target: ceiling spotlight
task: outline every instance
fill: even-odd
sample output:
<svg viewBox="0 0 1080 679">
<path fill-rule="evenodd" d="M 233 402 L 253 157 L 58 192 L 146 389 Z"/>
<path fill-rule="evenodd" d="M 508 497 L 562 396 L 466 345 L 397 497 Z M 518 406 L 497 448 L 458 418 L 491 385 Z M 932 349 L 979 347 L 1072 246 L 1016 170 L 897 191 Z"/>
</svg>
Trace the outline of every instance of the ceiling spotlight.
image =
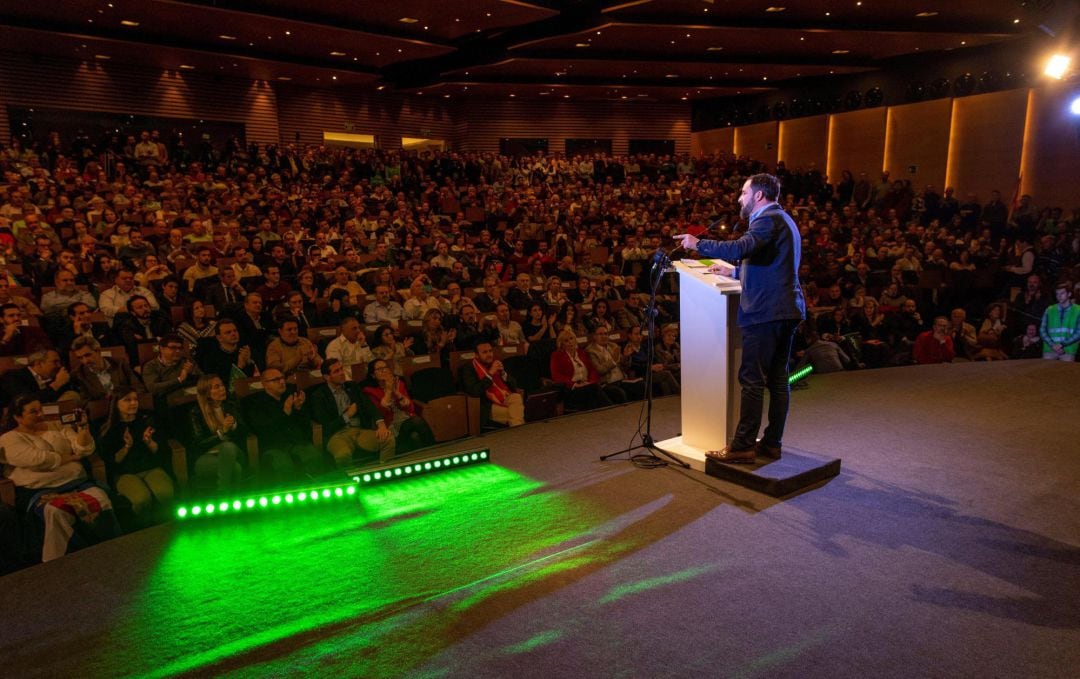
<svg viewBox="0 0 1080 679">
<path fill-rule="evenodd" d="M 337 80 L 338 78 L 335 74 L 333 77 L 332 75 L 332 80 Z"/>
<path fill-rule="evenodd" d="M 716 51 L 720 51 L 724 49 L 722 46 L 711 46 L 707 48 L 707 51 L 713 52 Z"/>
<path fill-rule="evenodd" d="M 1020 23 L 1020 19 L 1018 18 L 1016 19 L 1014 19 L 1013 22 L 1014 24 L 1018 24 Z"/>
<path fill-rule="evenodd" d="M 850 50 L 844 49 L 837 49 L 832 51 L 832 54 L 841 55 L 850 53 Z"/>
<path fill-rule="evenodd" d="M 915 16 L 918 18 L 926 18 L 936 16 L 939 14 L 935 11 L 924 11 L 916 14 Z"/>
<path fill-rule="evenodd" d="M 180 63 L 179 68 L 183 70 L 194 70 L 195 68 L 194 66 L 186 64 L 181 64 Z"/>
<path fill-rule="evenodd" d="M 689 98 L 685 96 L 684 96 L 680 98 L 681 100 L 685 101 Z"/>
<path fill-rule="evenodd" d="M 94 58 L 100 60 L 108 60 L 112 57 L 108 55 L 96 54 L 95 53 Z"/>
<path fill-rule="evenodd" d="M 770 6 L 764 11 L 771 13 L 786 11 L 786 7 L 776 6 Z"/>
<path fill-rule="evenodd" d="M 411 24 L 418 23 L 419 19 L 408 17 L 401 17 L 398 21 L 402 23 Z"/>
<path fill-rule="evenodd" d="M 380 85 L 376 87 L 377 91 L 381 91 L 385 89 L 385 85 Z"/>
<path fill-rule="evenodd" d="M 582 43 L 580 42 L 575 44 L 575 47 L 582 48 L 586 48 L 590 46 L 590 44 L 588 43 Z"/>
<path fill-rule="evenodd" d="M 236 36 L 230 35 L 222 34 L 218 36 L 219 39 L 228 40 L 237 40 Z"/>
<path fill-rule="evenodd" d="M 281 76 L 277 77 L 277 80 L 284 81 L 288 81 L 292 80 L 292 78 L 287 76 Z"/>
<path fill-rule="evenodd" d="M 1071 103 L 1069 109 L 1071 114 L 1075 116 L 1080 116 L 1080 97 L 1075 97 Z"/>
<path fill-rule="evenodd" d="M 124 26 L 131 27 L 136 27 L 140 25 L 139 22 L 134 21 L 130 20 L 123 20 L 119 23 Z"/>
<path fill-rule="evenodd" d="M 333 51 L 329 53 L 332 56 L 346 56 L 346 52 L 337 51 Z"/>
<path fill-rule="evenodd" d="M 567 94 L 565 95 L 564 96 L 565 99 L 569 99 L 571 95 Z"/>
<path fill-rule="evenodd" d="M 516 97 L 516 94 L 512 93 L 508 95 L 512 98 Z"/>
<path fill-rule="evenodd" d="M 1050 58 L 1044 70 L 1044 74 L 1055 79 L 1063 79 L 1069 69 L 1071 62 L 1071 57 L 1060 54 L 1056 54 Z"/>
<path fill-rule="evenodd" d="M 677 78 L 679 77 L 678 74 L 667 74 L 666 73 L 665 78 Z"/>
</svg>

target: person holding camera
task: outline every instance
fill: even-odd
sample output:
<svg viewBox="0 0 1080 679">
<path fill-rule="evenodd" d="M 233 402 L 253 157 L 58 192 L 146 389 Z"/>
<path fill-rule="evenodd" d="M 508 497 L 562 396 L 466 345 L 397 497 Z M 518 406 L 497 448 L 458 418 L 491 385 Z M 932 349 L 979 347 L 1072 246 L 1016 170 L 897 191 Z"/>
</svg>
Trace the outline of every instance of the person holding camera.
<svg viewBox="0 0 1080 679">
<path fill-rule="evenodd" d="M 84 411 L 77 410 L 71 426 L 45 420 L 41 399 L 37 395 L 24 393 L 14 398 L 9 415 L 15 426 L 0 437 L 0 447 L 4 450 L 8 477 L 16 487 L 16 510 L 31 515 L 43 535 L 41 558 L 43 562 L 58 558 L 72 549 L 115 536 L 119 531 L 108 494 L 88 478 L 83 460 L 94 452 L 95 446 Z"/>
</svg>

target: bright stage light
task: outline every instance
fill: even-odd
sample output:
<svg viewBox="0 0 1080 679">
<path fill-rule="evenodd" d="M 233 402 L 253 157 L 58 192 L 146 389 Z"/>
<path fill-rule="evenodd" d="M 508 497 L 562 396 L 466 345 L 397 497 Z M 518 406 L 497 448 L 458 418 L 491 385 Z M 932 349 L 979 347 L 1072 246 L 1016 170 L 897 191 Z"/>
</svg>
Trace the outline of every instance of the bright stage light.
<svg viewBox="0 0 1080 679">
<path fill-rule="evenodd" d="M 1072 100 L 1069 109 L 1071 114 L 1076 116 L 1080 116 L 1080 96 L 1078 96 Z"/>
<path fill-rule="evenodd" d="M 813 365 L 807 365 L 797 371 L 789 376 L 789 386 L 808 376 L 813 370 Z"/>
<path fill-rule="evenodd" d="M 357 489 L 355 483 L 345 483 L 327 487 L 309 488 L 299 491 L 292 491 L 281 494 L 265 495 L 229 500 L 223 499 L 203 504 L 197 504 L 177 506 L 174 511 L 176 519 L 189 521 L 197 517 L 205 519 L 222 514 L 245 514 L 282 511 L 289 508 L 309 506 L 310 502 L 319 499 L 357 497 Z"/>
<path fill-rule="evenodd" d="M 404 476 L 413 476 L 431 472 L 439 472 L 446 471 L 452 468 L 469 464 L 485 463 L 490 461 L 490 451 L 486 449 L 469 453 L 456 453 L 420 461 L 386 467 L 375 471 L 368 469 L 351 472 L 352 477 L 359 485 L 371 485 L 381 482 L 398 479 Z"/>
<path fill-rule="evenodd" d="M 1062 79 L 1069 71 L 1071 61 L 1071 57 L 1061 54 L 1055 54 L 1049 60 L 1044 70 L 1044 74 L 1055 79 Z"/>
</svg>

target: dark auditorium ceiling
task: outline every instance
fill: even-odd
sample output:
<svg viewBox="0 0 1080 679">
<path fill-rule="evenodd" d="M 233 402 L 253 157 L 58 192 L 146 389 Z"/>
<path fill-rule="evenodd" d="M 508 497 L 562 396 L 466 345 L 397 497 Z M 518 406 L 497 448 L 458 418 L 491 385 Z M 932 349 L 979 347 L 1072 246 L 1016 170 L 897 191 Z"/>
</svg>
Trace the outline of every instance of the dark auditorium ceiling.
<svg viewBox="0 0 1080 679">
<path fill-rule="evenodd" d="M 434 96 L 542 99 L 679 101 L 763 92 L 796 79 L 872 71 L 897 58 L 1001 43 L 1033 35 L 1038 29 L 1030 5 L 1052 6 L 1056 0 L 799 0 L 633 0 L 621 2 L 588 0 L 203 0 L 65 0 L 60 2 L 0 2 L 0 50 L 145 65 L 323 87 L 355 87 L 429 93 Z"/>
</svg>

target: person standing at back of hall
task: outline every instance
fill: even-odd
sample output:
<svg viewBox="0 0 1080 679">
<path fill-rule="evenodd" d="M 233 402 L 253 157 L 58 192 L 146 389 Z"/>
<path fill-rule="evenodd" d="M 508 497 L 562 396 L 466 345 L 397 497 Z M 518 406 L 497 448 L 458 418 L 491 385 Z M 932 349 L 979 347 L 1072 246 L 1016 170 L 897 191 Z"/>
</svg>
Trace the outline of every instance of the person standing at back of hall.
<svg viewBox="0 0 1080 679">
<path fill-rule="evenodd" d="M 757 455 L 779 459 L 789 403 L 788 365 L 794 333 L 806 315 L 806 305 L 797 274 L 801 258 L 801 238 L 796 224 L 776 201 L 780 194 L 780 181 L 770 174 L 756 174 L 745 181 L 739 199 L 742 217 L 747 219 L 749 227 L 745 234 L 733 241 L 700 240 L 688 233 L 675 236 L 686 249 L 698 251 L 701 255 L 740 264 L 735 274 L 742 286 L 738 323 L 742 333 L 743 353 L 739 374 L 741 393 L 740 420 L 729 445 L 721 451 L 709 451 L 708 457 L 725 462 L 751 463 Z M 757 438 L 761 423 L 765 388 L 770 394 L 768 421 L 760 443 Z"/>
<path fill-rule="evenodd" d="M 1058 285 L 1055 290 L 1056 303 L 1048 306 L 1043 315 L 1040 330 L 1040 334 L 1044 341 L 1043 354 L 1044 359 L 1075 362 L 1080 344 L 1080 306 L 1072 302 L 1072 284 L 1067 281 Z"/>
</svg>

